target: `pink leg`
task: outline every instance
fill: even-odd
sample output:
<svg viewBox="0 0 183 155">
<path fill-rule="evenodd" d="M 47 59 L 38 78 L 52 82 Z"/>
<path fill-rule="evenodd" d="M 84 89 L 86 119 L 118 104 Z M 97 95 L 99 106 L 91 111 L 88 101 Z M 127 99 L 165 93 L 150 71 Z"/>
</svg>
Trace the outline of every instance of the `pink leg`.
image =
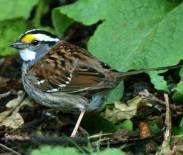
<svg viewBox="0 0 183 155">
<path fill-rule="evenodd" d="M 81 111 L 78 119 L 74 128 L 70 137 L 75 137 L 75 136 L 77 132 L 83 117 L 85 113 L 85 111 Z"/>
</svg>

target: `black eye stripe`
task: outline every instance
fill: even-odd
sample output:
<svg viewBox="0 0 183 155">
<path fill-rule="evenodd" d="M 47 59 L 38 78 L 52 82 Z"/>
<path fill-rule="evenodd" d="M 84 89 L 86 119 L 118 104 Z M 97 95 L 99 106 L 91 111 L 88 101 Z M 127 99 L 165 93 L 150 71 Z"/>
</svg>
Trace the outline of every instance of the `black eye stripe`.
<svg viewBox="0 0 183 155">
<path fill-rule="evenodd" d="M 40 41 L 43 43 L 50 45 L 53 45 L 57 42 L 55 41 Z"/>
</svg>

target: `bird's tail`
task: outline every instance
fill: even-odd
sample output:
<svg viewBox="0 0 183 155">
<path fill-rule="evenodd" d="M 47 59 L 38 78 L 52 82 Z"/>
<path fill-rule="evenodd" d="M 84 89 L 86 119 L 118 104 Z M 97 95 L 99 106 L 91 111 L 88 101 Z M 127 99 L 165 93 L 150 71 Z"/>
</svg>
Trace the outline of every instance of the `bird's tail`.
<svg viewBox="0 0 183 155">
<path fill-rule="evenodd" d="M 179 68 L 183 66 L 183 64 L 180 65 L 168 66 L 154 68 L 150 68 L 137 70 L 133 71 L 123 72 L 119 73 L 118 76 L 120 78 L 125 78 L 129 76 L 135 75 L 148 72 L 153 71 L 157 71 L 169 69 L 174 69 Z"/>
</svg>

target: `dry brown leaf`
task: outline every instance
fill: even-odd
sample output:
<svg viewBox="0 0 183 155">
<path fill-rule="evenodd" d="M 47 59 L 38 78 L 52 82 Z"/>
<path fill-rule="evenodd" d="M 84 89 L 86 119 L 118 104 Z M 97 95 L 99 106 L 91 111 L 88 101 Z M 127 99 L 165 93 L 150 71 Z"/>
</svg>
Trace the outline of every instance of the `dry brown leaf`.
<svg viewBox="0 0 183 155">
<path fill-rule="evenodd" d="M 102 114 L 105 118 L 114 123 L 120 122 L 121 121 L 125 119 L 129 119 L 133 117 L 135 115 L 136 115 L 138 107 L 145 104 L 143 98 L 138 96 L 136 97 L 131 100 L 129 100 L 127 104 L 121 102 L 115 101 L 117 102 L 114 102 L 113 106 L 110 105 L 106 107 L 106 110 Z"/>
<path fill-rule="evenodd" d="M 22 99 L 24 95 L 24 92 L 23 91 L 19 91 L 18 93 L 18 97 L 9 101 L 6 105 L 7 108 L 14 108 L 18 106 Z"/>
<path fill-rule="evenodd" d="M 24 97 L 24 93 L 23 91 L 19 91 L 18 93 L 18 97 L 14 99 L 13 99 L 6 104 L 6 107 L 9 109 L 1 113 L 0 114 L 0 126 L 5 125 L 3 126 L 9 127 L 15 129 L 19 128 L 24 122 L 24 121 L 20 114 L 19 115 L 19 110 L 23 105 L 27 105 L 28 103 L 28 105 L 32 104 L 32 102 L 30 98 L 29 97 L 25 98 Z"/>
<path fill-rule="evenodd" d="M 9 127 L 15 129 L 19 128 L 24 122 L 23 118 L 22 117 L 19 113 L 12 113 L 12 115 L 8 116 L 11 112 L 12 111 L 9 110 L 5 111 L 1 113 L 0 114 L 0 123 L 1 121 L 0 125 L 3 126 L 3 125 L 7 127 Z"/>
</svg>

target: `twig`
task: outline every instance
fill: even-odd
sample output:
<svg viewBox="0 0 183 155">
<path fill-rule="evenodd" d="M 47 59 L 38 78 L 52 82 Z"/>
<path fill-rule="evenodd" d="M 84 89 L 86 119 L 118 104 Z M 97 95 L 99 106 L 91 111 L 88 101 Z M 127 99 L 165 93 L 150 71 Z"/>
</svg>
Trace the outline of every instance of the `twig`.
<svg viewBox="0 0 183 155">
<path fill-rule="evenodd" d="M 76 138 L 67 137 L 63 136 L 65 137 L 58 137 L 42 136 L 33 136 L 29 137 L 28 135 L 27 137 L 12 135 L 14 136 L 8 135 L 4 136 L 6 137 L 0 138 L 0 140 L 6 143 L 9 142 L 10 144 L 12 140 L 13 143 L 17 142 L 16 143 L 28 145 L 30 144 L 33 145 L 33 144 L 38 146 L 41 145 L 45 144 L 48 145 L 56 145 L 69 146 L 73 146 L 73 143 L 75 143 L 79 145 L 87 145 L 88 141 L 88 139 L 86 138 L 74 137 Z"/>
<path fill-rule="evenodd" d="M 166 129 L 164 136 L 164 140 L 162 145 L 166 145 L 170 143 L 169 142 L 171 134 L 172 125 L 171 118 L 171 113 L 170 108 L 169 99 L 167 94 L 164 94 L 164 95 L 166 106 L 165 123 Z"/>
<path fill-rule="evenodd" d="M 21 154 L 14 150 L 1 143 L 0 142 L 0 147 L 16 155 L 21 155 Z"/>
<path fill-rule="evenodd" d="M 140 91 L 139 95 L 146 98 L 147 99 L 151 100 L 149 101 L 154 101 L 159 103 L 163 106 L 167 106 L 166 105 L 165 101 L 161 100 L 149 92 L 147 91 L 149 90 L 145 90 L 141 92 Z M 181 105 L 169 104 L 171 109 L 176 111 L 181 112 L 183 111 L 183 105 Z"/>
<path fill-rule="evenodd" d="M 145 90 L 139 93 L 139 95 L 153 101 L 155 101 L 161 104 L 161 105 L 165 105 L 165 102 L 159 99 L 148 91 L 146 88 Z"/>
<path fill-rule="evenodd" d="M 11 91 L 8 91 L 8 92 L 0 94 L 0 99 L 4 98 L 10 95 L 11 93 Z"/>
<path fill-rule="evenodd" d="M 98 133 L 100 134 L 96 134 L 88 137 L 89 140 L 95 140 L 101 138 L 99 137 L 110 136 L 113 134 L 111 133 Z"/>
<path fill-rule="evenodd" d="M 35 136 L 27 137 L 17 136 L 13 135 L 13 136 L 9 135 L 4 136 L 6 137 L 0 138 L 0 140 L 4 143 L 12 144 L 10 143 L 13 142 L 13 144 L 25 145 L 25 147 L 28 146 L 32 145 L 36 146 L 43 145 L 52 145 L 71 146 L 75 146 L 75 144 L 79 145 L 80 146 L 87 146 L 89 140 L 91 143 L 91 139 L 79 137 L 72 138 L 70 137 L 59 137 L 41 136 Z M 120 140 L 112 139 L 111 138 L 112 135 L 110 134 L 106 134 L 106 137 L 103 137 L 101 138 L 105 140 L 100 145 L 103 147 L 105 147 L 109 145 L 112 146 L 118 146 L 128 143 L 126 144 L 134 143 L 134 144 L 147 141 L 152 140 L 160 136 L 159 134 L 152 136 L 141 138 L 135 138 L 127 139 L 125 138 Z M 94 148 L 96 147 L 95 143 L 97 140 L 97 137 L 96 138 L 95 142 L 93 142 L 92 143 Z M 99 140 L 101 140 L 99 136 L 98 139 Z M 110 137 L 110 141 L 108 140 Z"/>
<path fill-rule="evenodd" d="M 165 121 L 165 125 L 166 129 L 164 135 L 164 139 L 162 144 L 161 149 L 160 151 L 155 154 L 157 155 L 161 155 L 168 154 L 170 151 L 170 146 L 169 144 L 171 136 L 172 123 L 171 120 L 171 113 L 169 99 L 167 94 L 164 94 L 164 97 L 166 106 Z"/>
</svg>

